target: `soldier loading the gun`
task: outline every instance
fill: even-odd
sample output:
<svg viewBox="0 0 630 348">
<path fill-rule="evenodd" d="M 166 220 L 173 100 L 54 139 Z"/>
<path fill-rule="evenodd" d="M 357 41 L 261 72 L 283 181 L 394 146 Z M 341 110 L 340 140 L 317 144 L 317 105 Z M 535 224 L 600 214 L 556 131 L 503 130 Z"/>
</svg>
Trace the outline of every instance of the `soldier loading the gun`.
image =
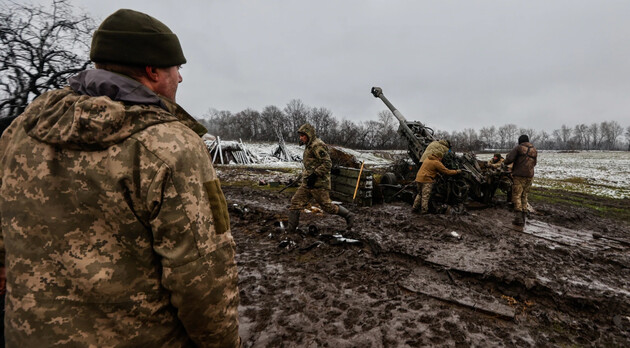
<svg viewBox="0 0 630 348">
<path fill-rule="evenodd" d="M 303 155 L 303 162 L 304 168 L 301 178 L 300 185 L 291 200 L 291 204 L 289 210 L 288 227 L 287 228 L 288 232 L 295 232 L 299 224 L 299 219 L 301 210 L 307 207 L 310 200 L 313 199 L 321 206 L 322 210 L 330 214 L 335 214 L 344 218 L 348 229 L 352 228 L 353 220 L 353 214 L 347 209 L 332 203 L 329 193 L 331 186 L 331 174 L 332 162 L 325 143 L 317 137 L 314 127 L 307 123 L 301 126 L 298 130 L 300 144 L 305 144 L 305 149 Z"/>
<path fill-rule="evenodd" d="M 447 175 L 455 175 L 461 173 L 461 169 L 453 170 L 447 169 L 441 161 L 443 156 L 440 152 L 428 155 L 428 159 L 424 160 L 418 172 L 415 180 L 418 188 L 418 192 L 413 204 L 412 211 L 413 213 L 428 214 L 429 201 L 435 180 L 435 178 L 438 172 Z"/>
<path fill-rule="evenodd" d="M 512 174 L 513 179 L 512 194 L 512 199 L 514 206 L 515 217 L 513 221 L 513 225 L 523 226 L 525 223 L 528 205 L 527 198 L 533 180 L 534 172 L 534 168 L 537 162 L 537 150 L 529 141 L 528 135 L 521 135 L 518 140 L 518 145 L 514 147 L 506 157 L 504 164 L 508 165 L 513 163 Z"/>
</svg>

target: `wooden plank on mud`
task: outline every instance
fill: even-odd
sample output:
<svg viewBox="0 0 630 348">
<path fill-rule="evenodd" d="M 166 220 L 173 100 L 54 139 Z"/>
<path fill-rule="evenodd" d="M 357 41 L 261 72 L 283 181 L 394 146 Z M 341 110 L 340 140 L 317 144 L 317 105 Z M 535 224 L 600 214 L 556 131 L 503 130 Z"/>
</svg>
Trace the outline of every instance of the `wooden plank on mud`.
<svg viewBox="0 0 630 348">
<path fill-rule="evenodd" d="M 400 287 L 408 291 L 421 294 L 440 300 L 452 303 L 497 316 L 508 319 L 514 319 L 515 315 L 515 311 L 512 307 L 500 303 L 499 300 L 478 294 L 468 288 L 464 289 L 444 284 L 440 284 L 441 287 L 430 285 L 411 277 L 405 282 L 398 282 Z"/>
<path fill-rule="evenodd" d="M 594 239 L 592 231 L 580 231 L 554 225 L 536 220 L 527 220 L 526 225 L 521 227 L 505 224 L 500 225 L 511 230 L 530 235 L 537 238 L 547 240 L 562 245 L 570 247 L 577 247 L 593 251 L 612 249 L 621 249 L 613 243 L 602 239 Z"/>
</svg>

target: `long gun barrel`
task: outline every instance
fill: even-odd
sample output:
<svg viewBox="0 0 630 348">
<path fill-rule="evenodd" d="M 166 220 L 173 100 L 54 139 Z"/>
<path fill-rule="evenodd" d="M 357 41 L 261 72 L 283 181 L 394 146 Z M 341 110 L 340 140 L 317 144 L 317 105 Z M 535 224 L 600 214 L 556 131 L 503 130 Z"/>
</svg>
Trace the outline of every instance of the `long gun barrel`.
<svg viewBox="0 0 630 348">
<path fill-rule="evenodd" d="M 399 110 L 397 110 L 389 100 L 385 97 L 381 88 L 379 87 L 372 87 L 371 92 L 374 97 L 381 99 L 399 121 L 399 131 L 408 142 L 408 151 L 410 156 L 416 164 L 420 164 L 420 159 L 423 153 L 430 142 L 436 140 L 432 133 L 432 130 L 420 122 L 408 122 Z"/>
</svg>

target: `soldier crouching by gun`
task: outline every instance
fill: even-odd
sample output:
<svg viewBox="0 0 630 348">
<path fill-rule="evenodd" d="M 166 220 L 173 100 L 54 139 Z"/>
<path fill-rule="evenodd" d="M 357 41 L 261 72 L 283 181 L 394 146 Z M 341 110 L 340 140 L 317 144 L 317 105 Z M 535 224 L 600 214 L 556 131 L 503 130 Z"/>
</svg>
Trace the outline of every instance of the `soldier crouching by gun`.
<svg viewBox="0 0 630 348">
<path fill-rule="evenodd" d="M 299 219 L 301 210 L 307 207 L 310 200 L 314 198 L 324 211 L 330 214 L 335 214 L 342 217 L 346 220 L 347 229 L 351 229 L 353 222 L 353 214 L 347 209 L 332 203 L 329 195 L 329 191 L 331 187 L 331 174 L 332 162 L 325 143 L 316 136 L 314 127 L 307 123 L 299 127 L 298 134 L 300 139 L 300 143 L 305 145 L 305 149 L 303 155 L 303 162 L 304 168 L 301 178 L 300 185 L 291 200 L 289 211 L 287 232 L 295 232 L 299 224 Z"/>
</svg>

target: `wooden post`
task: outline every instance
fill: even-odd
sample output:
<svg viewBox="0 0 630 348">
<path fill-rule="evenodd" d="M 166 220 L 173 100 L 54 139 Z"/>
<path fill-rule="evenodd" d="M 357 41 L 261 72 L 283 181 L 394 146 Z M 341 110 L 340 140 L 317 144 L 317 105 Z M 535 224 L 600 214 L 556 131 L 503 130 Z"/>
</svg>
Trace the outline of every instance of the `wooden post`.
<svg viewBox="0 0 630 348">
<path fill-rule="evenodd" d="M 222 148 L 220 140 L 221 139 L 217 136 L 218 147 L 219 155 L 221 163 L 221 164 L 225 164 L 224 163 L 222 152 Z"/>
<path fill-rule="evenodd" d="M 218 137 L 216 138 L 214 142 L 214 149 L 215 153 L 212 160 L 212 163 L 215 164 L 216 162 L 217 155 L 219 150 L 218 141 Z"/>
<path fill-rule="evenodd" d="M 364 165 L 364 161 L 362 161 L 362 162 L 359 174 L 357 178 L 357 181 L 353 197 L 353 202 L 356 198 L 357 192 L 359 187 L 361 176 L 363 169 Z"/>
</svg>

